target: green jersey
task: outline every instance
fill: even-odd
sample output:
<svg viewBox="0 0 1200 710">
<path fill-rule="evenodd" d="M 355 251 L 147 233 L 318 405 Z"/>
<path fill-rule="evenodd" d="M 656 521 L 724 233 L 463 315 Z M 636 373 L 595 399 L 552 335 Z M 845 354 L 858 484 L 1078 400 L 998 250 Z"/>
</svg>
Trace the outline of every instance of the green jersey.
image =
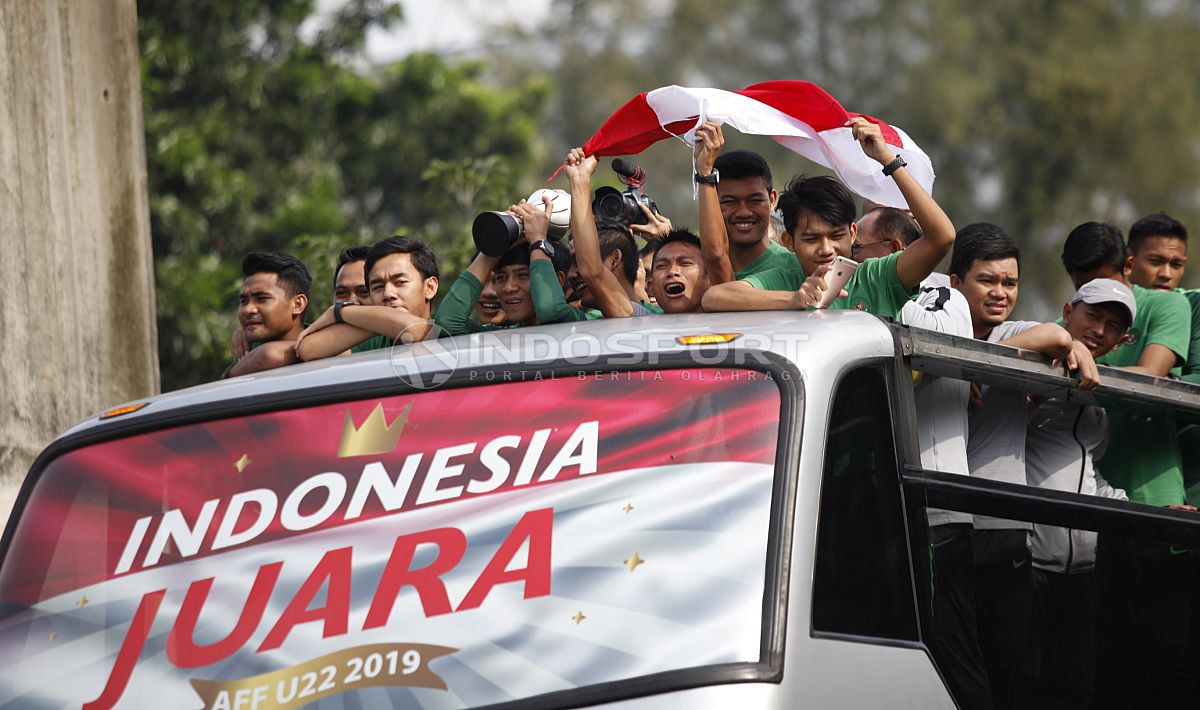
<svg viewBox="0 0 1200 710">
<path fill-rule="evenodd" d="M 1178 432 L 1187 502 L 1192 505 L 1200 505 L 1200 424 L 1181 425 Z M 1200 289 L 1177 289 L 1188 301 L 1191 308 L 1191 336 L 1187 357 L 1182 369 L 1182 380 L 1194 384 L 1200 384 Z"/>
<path fill-rule="evenodd" d="M 1179 440 L 1173 416 L 1168 412 L 1137 414 L 1109 406 L 1109 443 L 1098 466 L 1106 480 L 1115 487 L 1124 488 L 1130 500 L 1154 506 L 1164 506 L 1185 503 Z M 1132 289 L 1137 309 L 1135 320 L 1129 331 L 1132 340 L 1096 360 L 1100 364 L 1117 367 L 1135 366 L 1149 344 L 1163 345 L 1176 354 L 1180 362 L 1186 361 L 1189 351 L 1192 317 L 1187 299 L 1181 294 L 1147 289 L 1134 285 Z M 1178 375 L 1180 369 L 1177 365 L 1171 372 Z"/>
<path fill-rule="evenodd" d="M 435 322 L 447 335 L 457 335 L 514 327 L 518 324 L 505 324 L 501 325 L 481 324 L 471 318 L 484 286 L 475 275 L 466 270 L 457 278 L 445 296 L 436 314 Z"/>
<path fill-rule="evenodd" d="M 1194 384 L 1200 384 L 1200 289 L 1176 289 L 1176 293 L 1182 294 L 1188 301 L 1191 311 L 1191 331 L 1187 355 L 1182 370 L 1183 379 Z"/>
<path fill-rule="evenodd" d="M 376 335 L 351 348 L 351 353 L 358 353 L 381 349 L 385 349 L 391 346 L 393 343 L 392 339 L 382 335 Z"/>
<path fill-rule="evenodd" d="M 792 271 L 799 275 L 801 282 L 804 277 L 803 270 L 794 253 L 776 242 L 770 241 L 766 250 L 751 263 L 734 274 L 735 280 L 742 280 L 749 276 L 779 268 Z"/>
<path fill-rule="evenodd" d="M 918 292 L 916 287 L 908 288 L 901 282 L 897 269 L 897 261 L 903 252 L 897 252 L 884 257 L 866 259 L 860 265 L 845 286 L 848 296 L 835 299 L 830 309 L 849 309 L 862 310 L 876 315 L 896 319 L 901 308 Z M 742 280 L 761 290 L 786 291 L 795 291 L 799 289 L 804 279 L 803 275 L 786 269 L 774 269 L 750 276 Z"/>
</svg>

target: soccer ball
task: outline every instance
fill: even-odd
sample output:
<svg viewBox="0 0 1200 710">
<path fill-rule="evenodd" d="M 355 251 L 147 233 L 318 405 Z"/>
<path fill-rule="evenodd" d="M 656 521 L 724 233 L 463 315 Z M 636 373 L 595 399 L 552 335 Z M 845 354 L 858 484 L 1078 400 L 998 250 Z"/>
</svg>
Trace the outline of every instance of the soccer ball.
<svg viewBox="0 0 1200 710">
<path fill-rule="evenodd" d="M 562 237 L 569 230 L 570 224 L 571 198 L 569 192 L 559 189 L 551 189 L 543 188 L 535 191 L 527 198 L 527 202 L 539 207 L 543 205 L 543 195 L 549 196 L 551 200 L 550 211 L 550 236 L 557 238 Z"/>
</svg>

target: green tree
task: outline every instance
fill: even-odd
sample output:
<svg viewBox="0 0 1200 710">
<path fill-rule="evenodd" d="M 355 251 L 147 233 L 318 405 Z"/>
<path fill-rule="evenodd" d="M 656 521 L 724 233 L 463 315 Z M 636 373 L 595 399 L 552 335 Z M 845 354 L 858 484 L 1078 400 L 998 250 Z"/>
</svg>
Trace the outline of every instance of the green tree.
<svg viewBox="0 0 1200 710">
<path fill-rule="evenodd" d="M 931 0 L 928 49 L 911 73 L 902 109 L 914 133 L 925 135 L 958 222 L 985 220 L 1003 224 L 1019 240 L 1026 255 L 1024 282 L 1037 287 L 1036 299 L 1026 299 L 1025 313 L 1045 317 L 1071 293 L 1058 259 L 1062 241 L 1072 226 L 1087 220 L 1110 220 L 1125 230 L 1138 216 L 1163 209 L 1192 226 L 1200 223 L 1194 196 L 1200 184 L 1200 168 L 1192 158 L 1200 144 L 1200 130 L 1192 119 L 1199 107 L 1195 78 L 1200 70 L 1200 49 L 1194 42 L 1198 19 L 1193 7 L 1184 3 L 1094 0 L 1070 3 L 1049 3 L 1027 0 L 964 9 L 954 0 Z"/>
<path fill-rule="evenodd" d="M 165 390 L 213 379 L 228 363 L 242 256 L 252 250 L 283 250 L 296 254 L 309 265 L 315 277 L 311 317 L 328 305 L 334 260 L 342 247 L 399 232 L 426 238 L 442 258 L 443 273 L 451 275 L 469 254 L 469 222 L 477 210 L 500 208 L 512 202 L 534 161 L 538 122 L 549 94 L 546 83 L 533 78 L 512 89 L 498 90 L 483 83 L 481 64 L 447 62 L 433 55 L 415 55 L 382 70 L 361 70 L 366 30 L 398 22 L 399 8 L 383 0 L 349 0 L 330 18 L 315 17 L 313 0 L 220 0 L 187 4 L 140 0 L 139 17 L 152 232 L 156 263 L 162 381 Z"/>
</svg>

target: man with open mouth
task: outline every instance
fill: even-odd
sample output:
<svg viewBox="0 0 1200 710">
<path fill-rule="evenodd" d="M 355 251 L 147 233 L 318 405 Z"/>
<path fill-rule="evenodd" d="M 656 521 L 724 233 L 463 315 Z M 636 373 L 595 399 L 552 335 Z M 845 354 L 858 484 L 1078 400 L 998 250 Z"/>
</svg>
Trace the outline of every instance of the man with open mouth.
<svg viewBox="0 0 1200 710">
<path fill-rule="evenodd" d="M 596 221 L 591 209 L 591 180 L 598 161 L 596 155 L 586 156 L 580 147 L 572 149 L 564 161 L 564 169 L 570 185 L 571 201 L 571 231 L 576 257 L 570 273 L 571 282 L 583 309 L 593 309 L 599 313 L 580 311 L 580 317 L 593 318 L 601 314 L 606 318 L 650 315 L 662 311 L 659 307 L 638 300 L 634 285 L 636 281 L 639 262 L 636 245 L 628 226 L 608 220 Z"/>
<path fill-rule="evenodd" d="M 651 293 L 656 294 L 659 307 L 667 314 L 701 312 L 701 300 L 709 285 L 701 250 L 700 238 L 687 229 L 673 229 L 657 246 L 653 254 L 652 270 L 650 275 Z"/>
</svg>

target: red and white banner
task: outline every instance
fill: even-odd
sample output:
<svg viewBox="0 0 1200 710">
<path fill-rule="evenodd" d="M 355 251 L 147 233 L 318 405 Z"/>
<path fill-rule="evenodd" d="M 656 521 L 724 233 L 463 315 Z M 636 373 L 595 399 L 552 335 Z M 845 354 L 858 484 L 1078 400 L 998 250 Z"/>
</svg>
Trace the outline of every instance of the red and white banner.
<svg viewBox="0 0 1200 710">
<path fill-rule="evenodd" d="M 103 442 L 67 453 L 47 465 L 25 506 L 0 576 L 0 707 L 147 707 L 212 708 L 475 707 L 683 669 L 761 660 L 769 529 L 781 398 L 776 383 L 755 370 L 699 368 L 571 377 L 441 390 L 321 405 L 193 424 Z"/>
<path fill-rule="evenodd" d="M 847 111 L 835 98 L 811 82 L 782 80 L 754 84 L 739 91 L 669 86 L 640 94 L 616 111 L 582 147 L 587 155 L 619 156 L 639 153 L 654 142 L 677 135 L 692 143 L 695 128 L 707 121 L 733 126 L 742 133 L 769 136 L 792 151 L 832 170 L 853 192 L 880 204 L 904 208 L 908 206 L 891 178 L 883 176 L 879 164 L 866 156 L 845 122 L 859 115 L 880 126 L 885 140 L 906 160 L 910 174 L 931 194 L 935 175 L 930 159 L 914 141 L 900 129 L 871 116 Z"/>
</svg>

